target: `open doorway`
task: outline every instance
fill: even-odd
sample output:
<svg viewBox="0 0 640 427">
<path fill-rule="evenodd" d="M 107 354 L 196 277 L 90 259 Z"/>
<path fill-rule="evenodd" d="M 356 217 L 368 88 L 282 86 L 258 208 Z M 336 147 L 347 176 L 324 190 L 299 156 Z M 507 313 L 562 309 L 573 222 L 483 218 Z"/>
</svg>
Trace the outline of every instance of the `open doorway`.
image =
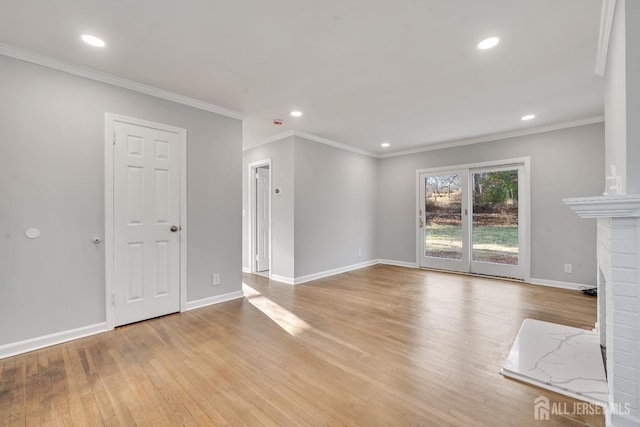
<svg viewBox="0 0 640 427">
<path fill-rule="evenodd" d="M 266 277 L 270 277 L 271 269 L 271 177 L 272 173 L 271 166 L 271 160 L 267 159 L 249 164 L 250 201 L 251 229 L 249 258 L 250 262 L 250 269 L 251 273 L 262 275 Z"/>
</svg>

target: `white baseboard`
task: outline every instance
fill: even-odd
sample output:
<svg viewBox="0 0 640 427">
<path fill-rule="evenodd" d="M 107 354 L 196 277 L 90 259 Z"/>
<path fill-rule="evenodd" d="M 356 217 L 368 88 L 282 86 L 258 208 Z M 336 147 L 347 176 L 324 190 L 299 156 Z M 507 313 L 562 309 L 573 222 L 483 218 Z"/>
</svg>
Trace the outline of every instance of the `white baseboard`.
<svg viewBox="0 0 640 427">
<path fill-rule="evenodd" d="M 377 259 L 346 266 L 320 272 L 308 275 L 297 277 L 293 280 L 295 285 L 304 283 L 315 280 L 359 269 L 375 265 L 379 263 Z"/>
<path fill-rule="evenodd" d="M 184 311 L 188 311 L 220 303 L 242 298 L 244 297 L 244 293 L 241 291 L 233 292 L 211 297 L 206 298 L 198 300 L 192 301 L 187 302 Z"/>
<path fill-rule="evenodd" d="M 43 336 L 0 346 L 0 359 L 9 357 L 47 347 L 82 338 L 107 331 L 106 322 L 96 324 Z"/>
<path fill-rule="evenodd" d="M 531 278 L 528 283 L 536 285 L 540 285 L 545 286 L 565 289 L 578 290 L 586 288 L 590 288 L 597 287 L 594 285 L 588 285 L 576 283 L 569 282 L 555 281 L 550 280 L 542 279 Z"/>
<path fill-rule="evenodd" d="M 397 261 L 393 260 L 381 259 L 377 261 L 379 264 L 395 266 L 411 268 L 417 268 L 417 264 L 412 262 Z"/>
<path fill-rule="evenodd" d="M 285 284 L 294 285 L 295 283 L 294 279 L 290 277 L 271 274 L 270 279 L 271 280 L 280 282 Z"/>
<path fill-rule="evenodd" d="M 249 274 L 251 273 L 251 269 L 247 267 L 242 266 L 244 267 L 242 267 L 242 271 L 243 273 L 247 273 Z"/>
</svg>

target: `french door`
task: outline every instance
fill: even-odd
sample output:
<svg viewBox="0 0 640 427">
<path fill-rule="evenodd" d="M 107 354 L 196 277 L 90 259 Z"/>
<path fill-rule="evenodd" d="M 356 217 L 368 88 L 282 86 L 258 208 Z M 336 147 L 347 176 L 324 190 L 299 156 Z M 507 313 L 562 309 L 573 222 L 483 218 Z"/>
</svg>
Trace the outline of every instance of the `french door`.
<svg viewBox="0 0 640 427">
<path fill-rule="evenodd" d="M 528 263 L 527 238 L 527 215 L 524 211 L 527 187 L 525 183 L 524 165 L 519 163 L 476 167 L 459 167 L 448 170 L 424 171 L 418 175 L 418 220 L 419 266 L 461 272 L 469 272 L 494 276 L 524 279 Z"/>
</svg>

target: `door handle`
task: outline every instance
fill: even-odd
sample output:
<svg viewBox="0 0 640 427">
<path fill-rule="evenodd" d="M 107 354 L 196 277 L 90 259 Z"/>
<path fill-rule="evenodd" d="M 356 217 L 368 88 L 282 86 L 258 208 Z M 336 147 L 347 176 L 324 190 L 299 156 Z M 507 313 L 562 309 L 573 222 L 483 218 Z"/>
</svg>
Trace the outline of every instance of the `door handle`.
<svg viewBox="0 0 640 427">
<path fill-rule="evenodd" d="M 419 210 L 419 228 L 423 228 L 424 224 L 424 222 L 422 214 L 422 210 Z"/>
<path fill-rule="evenodd" d="M 171 225 L 170 231 L 175 233 L 175 232 L 179 231 L 181 227 L 174 225 L 172 227 Z"/>
</svg>

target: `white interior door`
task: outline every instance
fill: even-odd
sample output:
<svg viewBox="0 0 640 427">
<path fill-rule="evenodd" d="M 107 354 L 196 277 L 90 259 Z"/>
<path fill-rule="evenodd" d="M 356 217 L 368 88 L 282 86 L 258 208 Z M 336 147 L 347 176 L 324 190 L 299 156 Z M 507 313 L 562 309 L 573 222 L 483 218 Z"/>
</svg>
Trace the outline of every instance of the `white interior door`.
<svg viewBox="0 0 640 427">
<path fill-rule="evenodd" d="M 113 212 L 114 220 L 113 233 L 113 286 L 114 324 L 117 326 L 180 311 L 180 175 L 179 171 L 180 135 L 172 132 L 120 122 L 114 122 L 114 177 Z"/>
<path fill-rule="evenodd" d="M 256 222 L 256 247 L 257 251 L 256 262 L 256 271 L 260 272 L 269 270 L 270 244 L 269 221 L 269 196 L 270 192 L 269 183 L 269 175 L 270 171 L 268 167 L 260 167 L 256 169 Z"/>
</svg>

